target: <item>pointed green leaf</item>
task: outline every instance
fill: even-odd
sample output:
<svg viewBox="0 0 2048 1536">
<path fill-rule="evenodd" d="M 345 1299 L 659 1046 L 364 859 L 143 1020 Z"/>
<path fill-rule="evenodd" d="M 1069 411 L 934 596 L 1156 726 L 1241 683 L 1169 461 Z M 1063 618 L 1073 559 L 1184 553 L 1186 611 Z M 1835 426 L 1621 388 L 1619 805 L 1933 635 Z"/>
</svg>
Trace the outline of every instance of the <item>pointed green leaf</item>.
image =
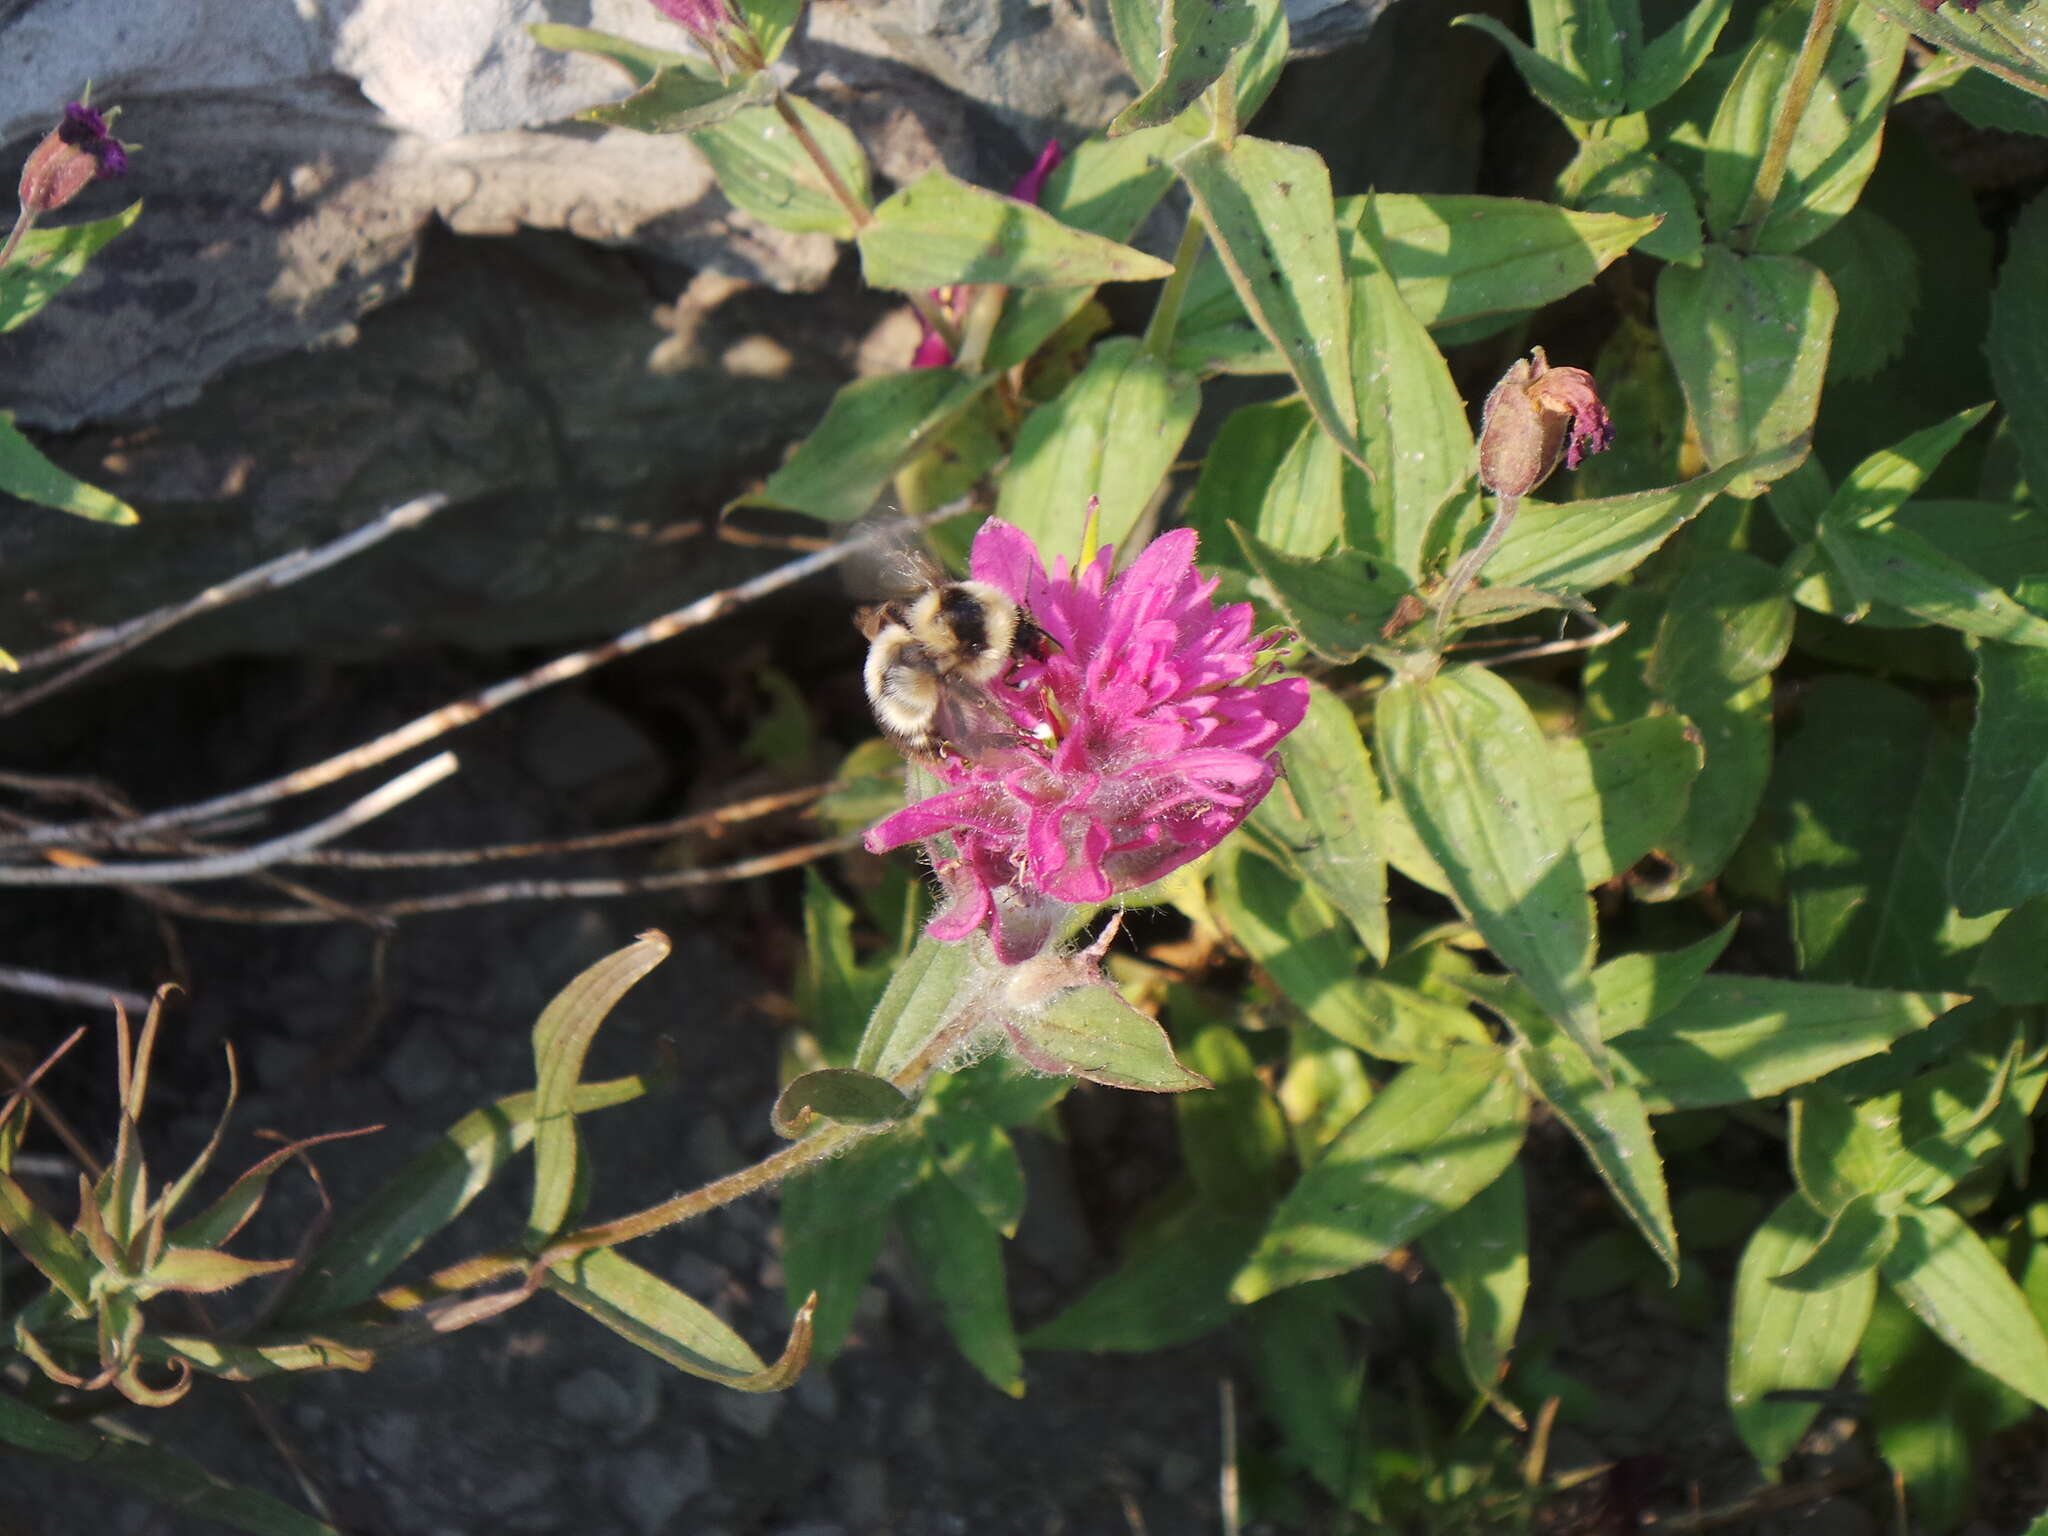
<svg viewBox="0 0 2048 1536">
<path fill-rule="evenodd" d="M 772 64 L 780 56 L 793 33 L 797 20 L 803 9 L 803 0 L 732 0 L 734 8 L 761 48 L 765 62 Z"/>
<path fill-rule="evenodd" d="M 1238 51 L 1251 39 L 1257 19 L 1254 8 L 1243 0 L 1167 0 L 1162 8 L 1163 34 L 1158 41 L 1158 72 L 1139 97 L 1114 118 L 1106 131 L 1112 138 L 1137 129 L 1158 126 L 1177 118 L 1223 75 Z"/>
<path fill-rule="evenodd" d="M 1663 102 L 1689 80 L 1710 55 L 1732 10 L 1732 0 L 1704 0 L 1686 10 L 1678 21 L 1642 48 L 1636 67 L 1625 84 L 1628 112 L 1644 113 Z"/>
<path fill-rule="evenodd" d="M 1252 815 L 1251 822 L 1281 854 L 1281 860 L 1346 916 L 1369 952 L 1383 965 L 1389 953 L 1385 858 L 1380 845 L 1380 791 L 1371 760 L 1350 710 L 1330 690 L 1311 682 L 1309 707 L 1303 722 L 1280 744 L 1283 777 Z"/>
<path fill-rule="evenodd" d="M 711 127 L 729 120 L 747 108 L 770 104 L 777 90 L 773 77 L 763 72 L 730 83 L 701 73 L 693 61 L 660 68 L 651 79 L 623 101 L 588 109 L 578 115 L 581 120 L 648 133 L 676 133 Z"/>
<path fill-rule="evenodd" d="M 807 513 L 833 522 L 850 522 L 866 514 L 897 471 L 941 436 L 991 383 L 993 375 L 971 379 L 949 368 L 919 369 L 856 380 L 839 391 L 821 422 L 760 490 L 738 499 L 733 505 L 767 507 Z"/>
<path fill-rule="evenodd" d="M 1496 1050 L 1475 1048 L 1454 1052 L 1442 1065 L 1416 1064 L 1404 1067 L 1306 1171 L 1278 1208 L 1263 1238 L 1231 1288 L 1234 1299 L 1250 1303 L 1285 1288 L 1379 1262 L 1492 1184 L 1514 1160 L 1526 1127 L 1528 1102 Z"/>
<path fill-rule="evenodd" d="M 1791 1290 L 1812 1293 L 1827 1291 L 1865 1274 L 1874 1272 L 1896 1243 L 1897 1221 L 1877 1195 L 1858 1195 L 1832 1215 L 1826 1232 L 1811 1254 L 1784 1273 L 1772 1277 L 1772 1283 Z"/>
<path fill-rule="evenodd" d="M 1131 1007 L 1106 983 L 1068 988 L 1032 1012 L 1012 1016 L 1004 1020 L 1011 1044 L 1021 1060 L 1035 1071 L 1085 1078 L 1115 1087 L 1158 1092 L 1180 1092 L 1209 1087 L 1208 1080 L 1182 1066 L 1173 1056 L 1170 1041 L 1157 1022 Z"/>
<path fill-rule="evenodd" d="M 552 23 L 538 23 L 527 26 L 527 33 L 542 47 L 557 51 L 587 53 L 615 64 L 625 71 L 636 88 L 645 86 L 665 69 L 678 66 L 704 70 L 709 68 L 709 61 L 700 57 L 661 49 L 610 33 L 586 28 Z"/>
<path fill-rule="evenodd" d="M 887 1078 L 909 1065 L 945 1024 L 955 1009 L 959 991 L 971 970 L 972 958 L 965 944 L 947 944 L 921 937 L 908 956 L 901 962 L 870 1019 L 853 1064 L 857 1069 Z"/>
<path fill-rule="evenodd" d="M 82 273 L 89 261 L 107 244 L 134 225 L 144 206 L 139 200 L 117 214 L 93 221 L 58 228 L 32 229 L 23 235 L 7 265 L 0 269 L 0 335 L 12 330 L 36 314 Z"/>
<path fill-rule="evenodd" d="M 1043 209 L 962 180 L 936 168 L 886 199 L 856 236 L 869 285 L 903 292 L 960 284 L 998 284 L 1013 287 L 1077 287 L 1107 282 L 1151 280 L 1171 275 L 1171 264 L 1127 246 L 1067 225 Z"/>
<path fill-rule="evenodd" d="M 292 1268 L 293 1259 L 261 1260 L 240 1258 L 217 1250 L 171 1246 L 166 1248 L 132 1288 L 140 1300 L 162 1291 L 209 1293 L 226 1290 L 255 1278 Z"/>
<path fill-rule="evenodd" d="M 1247 313 L 1282 357 L 1321 426 L 1350 458 L 1358 458 L 1357 409 L 1350 373 L 1349 298 L 1335 230 L 1335 214 L 1327 168 L 1314 150 L 1243 136 L 1227 148 L 1206 140 L 1181 155 L 1175 163 Z"/>
<path fill-rule="evenodd" d="M 977 1114 L 961 1110 L 948 1112 L 941 1101 L 941 1109 L 923 1122 L 922 1130 L 934 1167 L 970 1201 L 988 1227 L 1006 1237 L 1015 1237 L 1025 1200 L 1025 1177 L 1011 1138 L 1002 1127 Z"/>
<path fill-rule="evenodd" d="M 1343 537 L 1345 460 L 1317 425 L 1305 402 L 1296 398 L 1248 405 L 1230 414 L 1203 459 L 1199 480 L 1185 510 L 1185 522 L 1199 532 L 1210 559 L 1232 560 L 1232 523 L 1244 526 L 1264 543 L 1289 556 L 1320 557 Z"/>
<path fill-rule="evenodd" d="M 746 1392 L 780 1391 L 794 1382 L 809 1358 L 809 1317 L 800 1312 L 781 1358 L 766 1366 L 752 1348 L 710 1310 L 658 1276 L 607 1248 L 582 1253 L 549 1269 L 542 1280 L 548 1290 L 564 1298 L 624 1338 L 685 1373 Z"/>
<path fill-rule="evenodd" d="M 396 1268 L 462 1212 L 533 1138 L 537 1096 L 524 1093 L 503 1098 L 465 1115 L 373 1195 L 340 1218 L 310 1254 L 276 1312 L 279 1323 L 304 1322 L 338 1313 L 367 1300 Z M 578 1115 L 630 1102 L 647 1092 L 650 1080 L 637 1076 L 581 1085 L 573 1102 Z"/>
<path fill-rule="evenodd" d="M 321 1134 L 294 1141 L 269 1154 L 238 1177 L 228 1190 L 197 1216 L 170 1230 L 168 1240 L 177 1245 L 201 1248 L 217 1247 L 232 1238 L 253 1216 L 262 1203 L 273 1176 L 308 1148 L 379 1131 L 381 1125 Z"/>
<path fill-rule="evenodd" d="M 1009 1309 L 1000 1238 L 965 1194 L 944 1175 L 935 1173 L 915 1183 L 898 1204 L 904 1234 L 958 1349 L 991 1384 L 1012 1397 L 1023 1396 L 1024 1382 L 1021 1356 Z"/>
<path fill-rule="evenodd" d="M 1900 1214 L 1898 1242 L 1881 1266 L 1884 1278 L 1922 1321 L 1968 1362 L 2040 1405 L 2048 1406 L 2048 1339 L 2020 1290 L 1983 1240 L 1954 1212 L 1943 1206 L 1910 1209 Z"/>
<path fill-rule="evenodd" d="M 1568 822 L 1580 828 L 1573 842 L 1585 881 L 1595 887 L 1623 873 L 1656 847 L 1682 816 L 1704 759 L 1697 733 L 1680 715 L 1656 715 L 1549 743 Z"/>
<path fill-rule="evenodd" d="M 670 945 L 665 935 L 652 931 L 581 972 L 544 1008 L 531 1033 L 537 1076 L 535 1101 L 534 1186 L 526 1233 L 528 1243 L 536 1248 L 551 1239 L 568 1219 L 578 1179 L 579 1148 L 574 1109 L 585 1057 L 599 1027 L 630 988 L 669 955 Z"/>
<path fill-rule="evenodd" d="M 41 1274 L 82 1313 L 88 1311 L 93 1277 L 98 1267 L 54 1218 L 37 1206 L 10 1174 L 0 1174 L 0 1231 Z"/>
<path fill-rule="evenodd" d="M 1734 494 L 1736 485 L 1767 485 L 1789 472 L 1807 456 L 1808 444 L 1801 439 L 1773 446 L 1677 485 L 1603 498 L 1556 504 L 1525 501 L 1485 574 L 1490 582 L 1582 595 L 1619 578 L 1643 562 L 1674 533 L 1725 493 Z"/>
<path fill-rule="evenodd" d="M 1990 402 L 1964 410 L 1940 423 L 1917 432 L 1893 446 L 1869 455 L 1851 471 L 1834 493 L 1822 522 L 1873 529 L 1887 522 L 1939 466 L 1961 439 L 1991 412 Z"/>
<path fill-rule="evenodd" d="M 795 232 L 823 232 L 845 241 L 856 235 L 856 222 L 777 109 L 771 106 L 751 106 L 724 121 L 691 132 L 692 142 L 710 163 L 722 192 L 735 206 L 774 227 Z M 800 96 L 784 94 L 783 101 L 793 111 L 852 199 L 863 207 L 869 202 L 869 170 L 866 155 L 852 133 L 841 123 Z"/>
<path fill-rule="evenodd" d="M 1501 1387 L 1520 1322 L 1528 1288 L 1529 1254 L 1526 1193 L 1520 1165 L 1511 1165 L 1502 1176 L 1453 1213 L 1427 1230 L 1420 1239 L 1423 1251 L 1443 1283 L 1453 1305 L 1458 1331 L 1460 1360 L 1476 1390 L 1517 1429 L 1525 1427 L 1521 1411 L 1504 1396 Z"/>
<path fill-rule="evenodd" d="M 1689 265 L 1698 262 L 1703 245 L 1699 215 L 1684 177 L 1660 160 L 1645 146 L 1611 138 L 1587 140 L 1557 180 L 1558 196 L 1575 208 L 1662 220 L 1639 244 L 1644 253 L 1663 260 Z"/>
<path fill-rule="evenodd" d="M 86 1426 L 54 1418 L 11 1396 L 0 1394 L 0 1441 L 25 1452 L 87 1469 L 88 1487 L 110 1482 L 130 1489 L 166 1509 L 256 1536 L 343 1536 L 335 1527 L 300 1513 L 270 1495 L 223 1480 L 182 1456 L 122 1437 L 102 1435 Z"/>
<path fill-rule="evenodd" d="M 1868 1319 L 1877 1284 L 1874 1272 L 1852 1275 L 1836 1288 L 1812 1294 L 1776 1285 L 1774 1277 L 1803 1264 L 1818 1247 L 1828 1224 L 1796 1193 L 1783 1201 L 1751 1238 L 1738 1267 L 1731 1316 L 1727 1382 L 1730 1410 L 1742 1439 L 1770 1478 L 1797 1446 L 1821 1406 L 1811 1400 L 1773 1398 L 1779 1392 L 1814 1393 L 1832 1391 L 1850 1362 Z"/>
<path fill-rule="evenodd" d="M 1526 44 L 1503 23 L 1490 15 L 1468 13 L 1453 18 L 1453 24 L 1468 26 L 1484 32 L 1504 47 L 1529 90 L 1556 114 L 1565 119 L 1586 122 L 1617 115 L 1622 104 L 1618 98 L 1607 97 L 1580 73 L 1548 57 L 1545 50 Z"/>
<path fill-rule="evenodd" d="M 1931 623 L 2015 646 L 2048 647 L 2048 621 L 1910 528 L 1896 522 L 1869 529 L 1844 526 L 1823 520 L 1819 542 L 1835 571 L 1859 600 L 1892 605 Z"/>
<path fill-rule="evenodd" d="M 1232 525 L 1247 564 L 1271 592 L 1274 602 L 1313 652 L 1327 660 L 1350 663 L 1384 642 L 1381 632 L 1412 587 L 1408 577 L 1389 561 L 1354 550 L 1342 550 L 1316 559 L 1287 553 Z"/>
<path fill-rule="evenodd" d="M 891 1206 L 922 1168 L 927 1151 L 920 1138 L 910 1134 L 884 1134 L 864 1139 L 842 1155 L 807 1168 L 784 1185 L 779 1206 L 785 1287 L 793 1311 L 806 1296 L 816 1295 L 814 1353 L 821 1363 L 837 1356 L 889 1231 Z"/>
<path fill-rule="evenodd" d="M 1479 667 L 1456 667 L 1425 681 L 1404 680 L 1383 691 L 1377 709 L 1378 755 L 1397 804 L 1449 882 L 1458 904 L 1498 957 L 1520 976 L 1538 1002 L 1598 1065 L 1603 1059 L 1590 975 L 1593 939 L 1592 912 L 1559 785 L 1540 729 L 1527 705 L 1503 679 Z"/>
<path fill-rule="evenodd" d="M 1057 1314 L 1022 1338 L 1028 1349 L 1150 1352 L 1199 1339 L 1230 1321 L 1229 1286 L 1265 1228 L 1267 1212 L 1222 1210 L 1190 1187 L 1182 1186 L 1130 1231 L 1115 1268 Z"/>
<path fill-rule="evenodd" d="M 1963 793 L 1965 758 L 1961 741 L 1941 726 L 1918 698 L 1884 684 L 1855 677 L 1823 677 L 1812 682 L 1804 694 L 1798 731 L 1780 752 L 1769 793 L 1782 827 L 1786 894 L 1803 975 L 1812 980 L 1877 985 L 1965 985 L 1970 953 L 1989 931 L 1992 922 L 1959 918 L 1948 896 L 1948 859 Z"/>
<path fill-rule="evenodd" d="M 1817 266 L 1791 256 L 1740 256 L 1720 245 L 1709 245 L 1698 268 L 1668 266 L 1658 277 L 1656 298 L 1658 324 L 1697 428 L 1708 463 L 1716 468 L 1806 434 L 1812 428 L 1838 305 L 1832 286 Z M 1728 494 L 1746 498 L 1760 494 L 1767 482 L 1751 474 L 1730 484 Z"/>
<path fill-rule="evenodd" d="M 881 1077 L 847 1068 L 828 1068 L 804 1073 L 787 1084 L 771 1110 L 771 1121 L 778 1134 L 793 1138 L 802 1134 L 814 1114 L 857 1124 L 877 1124 L 902 1119 L 915 1105 L 902 1090 Z"/>
<path fill-rule="evenodd" d="M 12 413 L 0 411 L 0 493 L 93 520 L 116 525 L 132 525 L 140 521 L 134 509 L 121 500 L 72 476 L 46 457 L 13 423 Z"/>
<path fill-rule="evenodd" d="M 1034 409 L 1020 429 L 1001 488 L 996 514 L 1028 533 L 1039 546 L 1079 555 L 1079 531 L 1088 519 L 1091 498 L 1098 499 L 1097 524 L 1102 541 L 1120 546 L 1143 516 L 1180 452 L 1199 407 L 1200 389 L 1191 377 L 1173 374 L 1133 337 L 1119 337 L 1100 344 L 1081 374 L 1054 399 Z"/>
<path fill-rule="evenodd" d="M 367 1372 L 377 1361 L 373 1350 L 352 1347 L 328 1338 L 265 1334 L 229 1342 L 197 1336 L 146 1334 L 138 1345 L 145 1360 L 183 1360 L 195 1369 L 225 1380 L 243 1382 L 286 1373 L 336 1369 Z"/>
<path fill-rule="evenodd" d="M 2009 415 L 2015 441 L 2030 487 L 2048 487 L 2048 199 L 2035 197 L 2020 214 L 2011 231 L 2006 259 L 2001 265 L 1985 344 L 1999 400 Z M 2044 59 L 2043 81 L 2048 81 L 2048 59 Z"/>
<path fill-rule="evenodd" d="M 1952 994 L 1900 992 L 1760 978 L 1710 975 L 1671 1010 L 1609 1042 L 1652 1114 L 1767 1098 L 1887 1048 L 1897 1037 L 1925 1026 L 1966 999 Z"/>
<path fill-rule="evenodd" d="M 1593 979 L 1599 1004 L 1603 1037 L 1610 1041 L 1669 1013 L 1700 984 L 1735 932 L 1736 920 L 1732 919 L 1717 932 L 1679 950 L 1621 955 L 1595 968 Z"/>
<path fill-rule="evenodd" d="M 1388 557 L 1411 575 L 1420 576 L 1426 564 L 1425 541 L 1442 504 L 1474 473 L 1475 449 L 1461 394 L 1427 329 L 1406 304 L 1381 252 L 1386 239 L 1378 224 L 1378 203 L 1369 199 L 1355 226 L 1347 224 L 1341 232 L 1351 287 L 1351 366 L 1368 474 L 1349 477 L 1344 542 Z"/>
</svg>

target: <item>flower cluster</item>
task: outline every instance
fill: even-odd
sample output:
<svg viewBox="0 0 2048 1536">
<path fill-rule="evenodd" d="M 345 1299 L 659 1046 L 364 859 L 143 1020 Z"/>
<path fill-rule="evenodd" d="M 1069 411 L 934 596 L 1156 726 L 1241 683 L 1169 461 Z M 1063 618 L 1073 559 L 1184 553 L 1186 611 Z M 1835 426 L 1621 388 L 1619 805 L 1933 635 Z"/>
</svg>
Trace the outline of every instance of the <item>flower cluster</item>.
<svg viewBox="0 0 2048 1536">
<path fill-rule="evenodd" d="M 970 573 L 1019 602 L 1046 639 L 1038 654 L 1019 661 L 990 691 L 1015 734 L 969 757 L 943 757 L 933 769 L 947 788 L 886 818 L 866 835 L 870 851 L 950 838 L 930 853 L 948 899 L 927 930 L 936 938 L 955 941 L 985 927 L 1000 961 L 1012 965 L 1043 951 L 1071 906 L 1100 902 L 1157 880 L 1218 844 L 1269 792 L 1279 772 L 1273 749 L 1307 712 L 1308 685 L 1297 677 L 1257 681 L 1262 667 L 1249 604 L 1215 605 L 1215 584 L 1195 570 L 1196 535 L 1184 529 L 1158 537 L 1114 578 L 1106 546 L 1071 572 L 1063 557 L 1048 571 L 1029 538 L 1014 526 L 991 519 L 974 540 Z"/>
<path fill-rule="evenodd" d="M 1012 186 L 1008 196 L 1035 206 L 1041 199 L 1045 182 L 1063 160 L 1064 152 L 1057 140 L 1048 140 L 1033 164 Z M 922 335 L 910 365 L 914 369 L 945 367 L 953 361 L 953 345 L 921 315 Z M 964 324 L 976 290 L 971 286 L 954 286 L 931 290 L 929 295 L 937 312 L 957 329 Z"/>
</svg>

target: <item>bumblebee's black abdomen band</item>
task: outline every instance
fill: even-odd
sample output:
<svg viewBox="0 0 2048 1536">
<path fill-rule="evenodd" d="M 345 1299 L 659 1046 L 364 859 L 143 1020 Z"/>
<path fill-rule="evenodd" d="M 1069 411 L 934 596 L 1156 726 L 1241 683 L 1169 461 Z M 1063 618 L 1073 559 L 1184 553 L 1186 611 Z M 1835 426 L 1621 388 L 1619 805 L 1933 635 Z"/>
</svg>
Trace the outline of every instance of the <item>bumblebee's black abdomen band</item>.
<svg viewBox="0 0 2048 1536">
<path fill-rule="evenodd" d="M 946 588 L 941 598 L 940 612 L 946 624 L 956 638 L 962 651 L 976 655 L 986 649 L 988 642 L 987 623 L 982 603 L 971 593 L 956 586 Z"/>
</svg>

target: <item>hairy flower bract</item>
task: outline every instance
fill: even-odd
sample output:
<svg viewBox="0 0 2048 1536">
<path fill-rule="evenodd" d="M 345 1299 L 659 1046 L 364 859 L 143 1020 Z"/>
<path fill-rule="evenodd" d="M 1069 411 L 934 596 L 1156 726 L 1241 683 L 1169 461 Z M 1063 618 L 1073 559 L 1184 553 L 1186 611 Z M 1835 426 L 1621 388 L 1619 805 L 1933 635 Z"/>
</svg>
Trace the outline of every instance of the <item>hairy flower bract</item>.
<svg viewBox="0 0 2048 1536">
<path fill-rule="evenodd" d="M 1043 950 L 1068 907 L 1099 902 L 1158 880 L 1218 844 L 1269 792 L 1279 772 L 1273 749 L 1306 714 L 1308 686 L 1298 677 L 1259 681 L 1261 645 L 1248 604 L 1215 605 L 1215 586 L 1195 570 L 1196 535 L 1183 529 L 1158 537 L 1114 578 L 1107 546 L 1073 571 L 1062 557 L 1049 570 L 1024 532 L 991 519 L 974 540 L 970 573 L 1017 600 L 1046 637 L 1037 655 L 1022 660 L 989 691 L 1015 730 L 996 744 L 933 765 L 947 788 L 886 818 L 866 835 L 871 852 L 946 838 L 930 851 L 947 900 L 927 931 L 950 941 L 987 928 L 999 960 L 1014 964 Z"/>
</svg>

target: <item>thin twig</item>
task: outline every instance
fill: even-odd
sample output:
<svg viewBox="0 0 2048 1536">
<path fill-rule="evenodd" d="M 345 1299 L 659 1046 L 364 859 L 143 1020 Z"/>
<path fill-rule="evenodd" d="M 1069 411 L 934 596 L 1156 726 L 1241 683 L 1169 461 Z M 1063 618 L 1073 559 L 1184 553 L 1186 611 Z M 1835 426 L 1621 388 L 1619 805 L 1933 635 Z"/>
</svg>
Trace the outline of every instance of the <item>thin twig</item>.
<svg viewBox="0 0 2048 1536">
<path fill-rule="evenodd" d="M 1532 645 L 1487 658 L 1483 665 L 1496 666 L 1517 661 L 1596 648 L 1612 641 L 1628 629 L 1627 621 L 1623 621 L 1603 627 L 1590 634 L 1573 639 L 1564 639 Z M 1452 650 L 1461 648 L 1453 645 Z"/>
<path fill-rule="evenodd" d="M 255 872 L 341 835 L 385 813 L 453 773 L 458 763 L 454 753 L 445 751 L 412 768 L 337 813 L 296 832 L 245 848 L 192 858 L 139 863 L 50 866 L 0 866 L 0 885 L 49 886 L 161 885 L 228 878 Z"/>
<path fill-rule="evenodd" d="M 144 995 L 124 989 L 91 982 L 76 981 L 25 968 L 0 965 L 0 989 L 98 1009 L 117 1003 L 133 1012 L 146 1012 L 150 1000 Z"/>
<path fill-rule="evenodd" d="M 0 846 L 125 845 L 165 829 L 208 821 L 305 793 L 367 769 L 550 686 L 585 675 L 599 667 L 717 619 L 739 607 L 815 575 L 871 547 L 898 538 L 903 527 L 927 528 L 970 507 L 965 498 L 903 523 L 885 525 L 784 564 L 747 581 L 703 597 L 599 645 L 563 656 L 438 708 L 368 742 L 272 780 L 208 800 L 125 821 L 101 821 L 42 826 L 0 840 Z"/>
<path fill-rule="evenodd" d="M 486 845 L 468 849 L 379 852 L 322 848 L 286 861 L 298 865 L 362 869 L 437 868 L 591 852 L 668 839 L 708 828 L 728 826 L 806 804 L 830 791 L 834 785 L 827 783 L 752 798 L 658 823 L 641 825 L 607 832 L 536 842 Z"/>
<path fill-rule="evenodd" d="M 112 626 L 89 630 L 17 659 L 17 671 L 28 672 L 82 655 L 88 660 L 34 687 L 0 697 L 0 717 L 8 716 L 66 687 L 158 635 L 194 617 L 261 593 L 283 588 L 369 548 L 397 532 L 417 527 L 447 503 L 447 497 L 438 493 L 413 500 L 322 546 L 294 551 L 209 588 L 195 596 Z"/>
</svg>

